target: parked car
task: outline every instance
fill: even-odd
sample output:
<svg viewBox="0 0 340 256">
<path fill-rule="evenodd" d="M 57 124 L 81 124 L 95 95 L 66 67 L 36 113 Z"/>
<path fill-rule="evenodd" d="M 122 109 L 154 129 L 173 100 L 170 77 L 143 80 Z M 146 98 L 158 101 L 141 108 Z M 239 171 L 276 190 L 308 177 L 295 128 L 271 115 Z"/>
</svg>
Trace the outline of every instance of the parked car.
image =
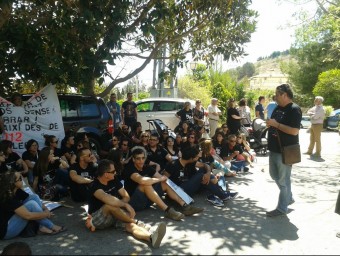
<svg viewBox="0 0 340 256">
<path fill-rule="evenodd" d="M 137 101 L 136 100 L 138 115 L 138 121 L 141 122 L 143 130 L 149 129 L 149 124 L 146 120 L 153 119 L 159 119 L 166 125 L 171 129 L 174 130 L 179 123 L 179 119 L 174 116 L 179 110 L 183 108 L 185 101 L 190 101 L 192 109 L 195 105 L 195 101 L 193 100 L 177 98 L 149 98 Z"/>
<path fill-rule="evenodd" d="M 59 103 L 65 132 L 70 131 L 77 133 L 87 133 L 93 150 L 96 150 L 100 154 L 102 147 L 102 145 L 112 137 L 113 128 L 112 117 L 104 101 L 100 97 L 80 95 L 81 94 L 58 94 Z M 23 101 L 27 101 L 34 94 L 24 94 L 22 97 Z"/>
<path fill-rule="evenodd" d="M 310 116 L 302 116 L 301 122 L 300 124 L 300 128 L 310 128 L 311 125 Z"/>
<path fill-rule="evenodd" d="M 336 109 L 338 110 L 334 110 L 327 119 L 327 128 L 336 129 L 338 129 L 339 125 L 340 115 L 340 109 Z"/>
</svg>

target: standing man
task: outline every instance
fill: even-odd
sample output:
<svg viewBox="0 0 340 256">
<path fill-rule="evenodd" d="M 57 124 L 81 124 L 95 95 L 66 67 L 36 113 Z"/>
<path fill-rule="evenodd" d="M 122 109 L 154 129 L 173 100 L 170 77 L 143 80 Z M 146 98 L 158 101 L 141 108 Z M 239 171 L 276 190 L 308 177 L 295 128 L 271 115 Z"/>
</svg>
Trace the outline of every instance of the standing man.
<svg viewBox="0 0 340 256">
<path fill-rule="evenodd" d="M 137 122 L 137 105 L 132 99 L 133 94 L 130 92 L 128 93 L 127 94 L 127 100 L 123 102 L 121 110 L 121 116 L 124 124 L 130 127 L 131 128 L 134 123 Z"/>
<path fill-rule="evenodd" d="M 311 119 L 310 138 L 310 143 L 307 152 L 304 154 L 312 155 L 314 147 L 315 144 L 316 146 L 316 151 L 314 155 L 315 157 L 320 158 L 321 156 L 321 134 L 323 127 L 323 123 L 325 116 L 325 112 L 324 108 L 322 104 L 324 99 L 320 96 L 316 96 L 314 102 L 315 106 L 309 109 L 307 112 Z"/>
<path fill-rule="evenodd" d="M 255 114 L 256 118 L 262 118 L 260 119 L 265 120 L 264 115 L 264 109 L 263 105 L 265 100 L 265 97 L 264 96 L 260 96 L 258 100 L 259 100 L 256 106 L 255 107 Z"/>
<path fill-rule="evenodd" d="M 268 133 L 268 149 L 270 150 L 269 155 L 269 170 L 271 178 L 275 181 L 280 190 L 278 204 L 275 210 L 270 211 L 265 213 L 269 217 L 274 217 L 287 214 L 288 210 L 288 205 L 295 203 L 291 190 L 291 181 L 290 177 L 291 175 L 292 165 L 283 164 L 282 159 L 282 153 L 278 137 L 279 135 L 282 146 L 294 145 L 299 143 L 299 131 L 302 114 L 300 107 L 296 104 L 292 102 L 293 94 L 291 87 L 287 84 L 282 84 L 276 88 L 276 100 L 278 105 L 272 114 L 271 119 L 267 120 L 267 126 L 269 126 Z"/>
<path fill-rule="evenodd" d="M 277 105 L 276 100 L 276 98 L 274 94 L 272 97 L 272 101 L 268 103 L 267 108 L 266 106 L 265 111 L 267 114 L 267 120 L 270 119 L 273 112 Z"/>
<path fill-rule="evenodd" d="M 107 102 L 107 107 L 109 108 L 112 115 L 113 120 L 114 124 L 114 128 L 115 130 L 118 129 L 120 123 L 122 119 L 121 118 L 121 111 L 120 106 L 116 101 L 116 94 L 114 93 L 112 93 L 110 97 L 110 101 Z"/>
<path fill-rule="evenodd" d="M 218 106 L 217 107 L 218 99 L 214 98 L 211 99 L 211 103 L 208 107 L 208 114 L 210 130 L 210 137 L 213 137 L 218 126 L 218 121 L 219 123 L 220 116 L 222 113 Z"/>
<path fill-rule="evenodd" d="M 166 227 L 165 223 L 160 223 L 157 228 L 153 233 L 149 233 L 150 226 L 142 222 L 135 219 L 135 211 L 128 202 L 130 199 L 129 195 L 119 180 L 115 177 L 116 173 L 114 162 L 104 159 L 99 163 L 97 172 L 98 177 L 94 180 L 89 199 L 89 214 L 86 223 L 86 227 L 93 231 L 96 229 L 104 229 L 110 227 L 120 228 L 132 234 L 135 238 L 151 242 L 151 243 L 154 248 L 158 248 L 166 232 Z"/>
</svg>

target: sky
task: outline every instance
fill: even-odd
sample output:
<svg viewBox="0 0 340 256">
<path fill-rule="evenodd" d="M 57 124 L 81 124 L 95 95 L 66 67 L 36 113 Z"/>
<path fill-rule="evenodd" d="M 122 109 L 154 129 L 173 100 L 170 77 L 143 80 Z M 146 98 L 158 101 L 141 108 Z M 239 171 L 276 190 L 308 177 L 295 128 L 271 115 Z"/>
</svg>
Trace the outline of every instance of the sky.
<svg viewBox="0 0 340 256">
<path fill-rule="evenodd" d="M 264 57 L 268 56 L 275 51 L 284 51 L 290 48 L 291 45 L 294 41 L 294 30 L 295 32 L 297 22 L 293 16 L 294 13 L 300 9 L 304 8 L 312 11 L 315 10 L 315 1 L 312 1 L 308 4 L 300 5 L 296 5 L 290 0 L 252 0 L 251 9 L 256 10 L 259 14 L 256 31 L 252 34 L 250 43 L 246 44 L 245 47 L 248 56 L 242 58 L 235 62 L 222 62 L 222 69 L 223 71 L 241 66 L 246 62 L 250 62 L 254 63 L 260 57 Z M 140 80 L 148 86 L 152 84 L 152 72 L 153 62 L 151 62 L 143 71 L 138 74 Z M 178 70 L 178 78 L 189 72 L 188 68 L 184 68 Z M 134 67 L 136 62 L 133 61 L 124 66 L 127 72 L 129 67 Z M 123 64 L 118 64 L 115 69 L 118 70 L 118 66 Z"/>
</svg>

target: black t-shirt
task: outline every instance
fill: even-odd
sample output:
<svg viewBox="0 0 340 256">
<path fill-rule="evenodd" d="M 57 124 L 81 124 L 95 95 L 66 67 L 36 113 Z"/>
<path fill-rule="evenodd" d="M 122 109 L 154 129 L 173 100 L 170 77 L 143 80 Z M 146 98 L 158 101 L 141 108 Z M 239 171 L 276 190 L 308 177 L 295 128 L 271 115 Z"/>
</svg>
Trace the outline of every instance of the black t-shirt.
<svg viewBox="0 0 340 256">
<path fill-rule="evenodd" d="M 38 150 L 37 154 L 35 155 L 31 154 L 29 151 L 25 151 L 22 155 L 22 158 L 24 161 L 27 160 L 31 162 L 32 162 L 36 163 L 38 160 L 38 156 L 40 151 Z"/>
<path fill-rule="evenodd" d="M 169 179 L 173 181 L 175 184 L 180 185 L 182 182 L 182 177 L 186 176 L 184 168 L 185 169 L 181 164 L 179 160 L 178 159 L 171 162 L 167 163 L 164 169 L 164 171 L 165 171 L 170 174 Z"/>
<path fill-rule="evenodd" d="M 132 102 L 126 101 L 124 102 L 123 102 L 122 106 L 124 113 L 124 119 L 136 119 L 135 114 L 135 109 L 137 108 L 137 104 L 135 102 L 131 101 Z"/>
<path fill-rule="evenodd" d="M 237 144 L 233 147 L 232 148 L 227 145 L 225 148 L 225 156 L 229 156 L 236 151 L 239 151 L 240 155 L 241 153 L 242 155 L 243 151 L 242 147 L 238 144 Z M 236 156 L 234 156 L 233 159 L 234 160 L 238 157 Z"/>
<path fill-rule="evenodd" d="M 49 162 L 47 171 L 41 175 L 39 175 L 37 165 L 34 165 L 33 171 L 33 175 L 34 177 L 38 177 L 38 188 L 39 194 L 43 199 L 45 195 L 42 188 L 44 186 L 48 187 L 54 184 L 55 184 L 56 173 L 56 169 L 58 169 L 61 163 L 59 159 L 58 159 L 53 162 L 54 163 L 50 163 Z"/>
<path fill-rule="evenodd" d="M 295 128 L 299 129 L 302 117 L 302 113 L 300 108 L 296 103 L 291 103 L 283 107 L 277 106 L 273 112 L 271 118 L 282 124 Z M 277 133 L 277 129 L 271 126 L 268 130 L 268 150 L 275 152 L 280 153 L 281 151 L 278 140 Z M 290 135 L 279 131 L 280 137 L 281 142 L 282 146 L 294 145 L 299 143 L 299 135 Z"/>
<path fill-rule="evenodd" d="M 138 186 L 139 184 L 131 179 L 131 177 L 134 173 L 138 173 L 140 175 L 144 177 L 152 177 L 154 176 L 156 172 L 155 169 L 149 166 L 144 166 L 142 170 L 143 171 L 139 171 L 131 161 L 130 163 L 125 166 L 124 169 L 123 175 L 124 183 L 124 187 L 131 197 Z"/>
<path fill-rule="evenodd" d="M 147 152 L 147 156 L 148 160 L 159 164 L 162 170 L 168 161 L 167 161 L 166 157 L 168 154 L 168 152 L 163 147 L 157 146 L 157 149 L 154 151 L 151 150 L 150 147 L 148 147 L 146 148 Z"/>
<path fill-rule="evenodd" d="M 73 153 L 74 155 L 76 150 L 75 147 L 67 147 L 63 145 L 61 148 L 61 154 L 64 155 L 67 153 L 69 153 L 72 157 Z"/>
<path fill-rule="evenodd" d="M 60 148 L 55 148 L 53 153 L 55 157 L 56 156 L 59 157 L 63 156 L 63 154 Z"/>
<path fill-rule="evenodd" d="M 226 154 L 226 150 L 227 144 L 225 143 L 221 143 L 221 144 L 216 141 L 213 141 L 213 148 L 214 148 L 217 155 L 222 158 L 227 156 Z"/>
<path fill-rule="evenodd" d="M 0 203 L 0 239 L 3 239 L 7 232 L 8 222 L 11 217 L 15 214 L 15 210 L 23 205 L 23 201 L 30 195 L 21 189 L 18 189 L 15 194 L 13 198 L 9 199 L 8 201 L 4 203 Z"/>
<path fill-rule="evenodd" d="M 200 157 L 198 161 L 206 164 L 210 166 L 213 162 L 214 164 L 214 159 L 211 155 L 209 156 L 203 157 L 202 155 L 201 159 Z"/>
<path fill-rule="evenodd" d="M 20 158 L 20 157 L 17 153 L 13 152 L 8 155 L 8 156 L 5 160 L 5 164 L 6 164 L 8 169 L 14 169 L 18 171 L 22 171 L 21 170 L 18 165 L 17 167 L 16 161 L 17 162 Z"/>
<path fill-rule="evenodd" d="M 107 185 L 102 184 L 98 179 L 95 179 L 92 186 L 90 190 L 90 195 L 88 203 L 89 205 L 89 209 L 88 211 L 90 215 L 94 212 L 95 212 L 101 208 L 105 203 L 102 201 L 96 198 L 94 195 L 95 192 L 100 189 L 104 191 L 105 193 L 109 194 L 118 198 L 119 196 L 119 192 L 118 192 L 123 186 L 121 182 L 117 179 L 116 178 L 113 180 L 109 181 Z"/>
<path fill-rule="evenodd" d="M 235 119 L 231 116 L 233 115 L 240 116 L 240 115 L 237 109 L 235 108 L 228 108 L 227 113 L 227 124 L 229 129 L 231 133 L 236 134 L 238 130 L 239 130 L 241 126 L 240 119 Z"/>
<path fill-rule="evenodd" d="M 264 120 L 264 109 L 262 104 L 258 103 L 255 107 L 255 111 L 258 111 L 261 119 Z"/>
<path fill-rule="evenodd" d="M 179 110 L 176 114 L 180 117 L 181 121 L 181 122 L 188 121 L 189 123 L 193 123 L 193 116 L 192 109 L 187 110 L 183 109 Z"/>
<path fill-rule="evenodd" d="M 85 178 L 94 179 L 97 168 L 95 167 L 91 164 L 89 164 L 87 168 L 84 169 L 80 167 L 79 163 L 75 163 L 70 167 L 70 171 L 72 170 L 76 171 L 77 174 Z M 71 194 L 75 195 L 79 195 L 84 193 L 84 191 L 86 191 L 89 184 L 79 184 L 70 179 L 70 184 Z M 81 196 L 85 196 L 87 195 L 83 195 Z"/>
</svg>

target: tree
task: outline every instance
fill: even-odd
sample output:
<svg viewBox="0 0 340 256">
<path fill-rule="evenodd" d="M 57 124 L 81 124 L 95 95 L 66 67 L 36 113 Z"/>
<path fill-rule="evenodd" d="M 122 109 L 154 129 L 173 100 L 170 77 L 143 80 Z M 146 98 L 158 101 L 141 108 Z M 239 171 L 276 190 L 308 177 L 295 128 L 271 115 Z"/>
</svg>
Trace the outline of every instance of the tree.
<svg viewBox="0 0 340 256">
<path fill-rule="evenodd" d="M 329 70 L 320 74 L 316 85 L 313 90 L 313 94 L 316 96 L 318 95 L 323 96 L 325 100 L 324 104 L 332 105 L 335 109 L 340 107 L 340 69 L 332 69 L 334 70 Z"/>
<path fill-rule="evenodd" d="M 302 18 L 302 26 L 296 32 L 296 41 L 291 50 L 291 53 L 296 60 L 296 63 L 292 62 L 288 65 L 285 66 L 284 72 L 287 72 L 291 81 L 299 92 L 311 96 L 312 94 L 313 88 L 317 82 L 319 74 L 333 68 L 337 68 L 340 63 L 340 49 L 339 45 L 340 33 L 340 13 L 339 0 L 326 0 L 328 1 L 315 0 L 319 7 L 319 8 L 316 14 L 311 18 L 305 15 L 300 15 Z"/>
<path fill-rule="evenodd" d="M 213 58 L 219 54 L 223 55 L 224 60 L 233 60 L 244 55 L 243 45 L 250 41 L 250 37 L 255 28 L 257 13 L 248 9 L 252 0 L 183 0 L 179 1 L 169 0 L 141 0 L 137 1 L 117 0 L 81 0 L 41 1 L 3 0 L 0 4 L 0 79 L 8 91 L 14 86 L 30 82 L 41 88 L 47 83 L 64 84 L 82 90 L 87 94 L 94 94 L 94 86 L 97 82 L 100 86 L 108 76 L 112 81 L 98 96 L 103 96 L 107 94 L 118 84 L 128 80 L 143 70 L 152 59 L 165 58 L 171 60 L 172 65 L 170 70 L 183 65 L 187 53 L 191 53 L 193 60 L 203 60 L 209 65 L 213 62 Z M 107 65 L 115 65 L 118 59 L 126 59 L 131 57 L 140 58 L 144 62 L 129 74 L 116 77 L 112 77 L 108 71 Z M 167 56 L 160 56 L 160 50 L 167 46 L 171 47 L 171 54 Z"/>
</svg>

